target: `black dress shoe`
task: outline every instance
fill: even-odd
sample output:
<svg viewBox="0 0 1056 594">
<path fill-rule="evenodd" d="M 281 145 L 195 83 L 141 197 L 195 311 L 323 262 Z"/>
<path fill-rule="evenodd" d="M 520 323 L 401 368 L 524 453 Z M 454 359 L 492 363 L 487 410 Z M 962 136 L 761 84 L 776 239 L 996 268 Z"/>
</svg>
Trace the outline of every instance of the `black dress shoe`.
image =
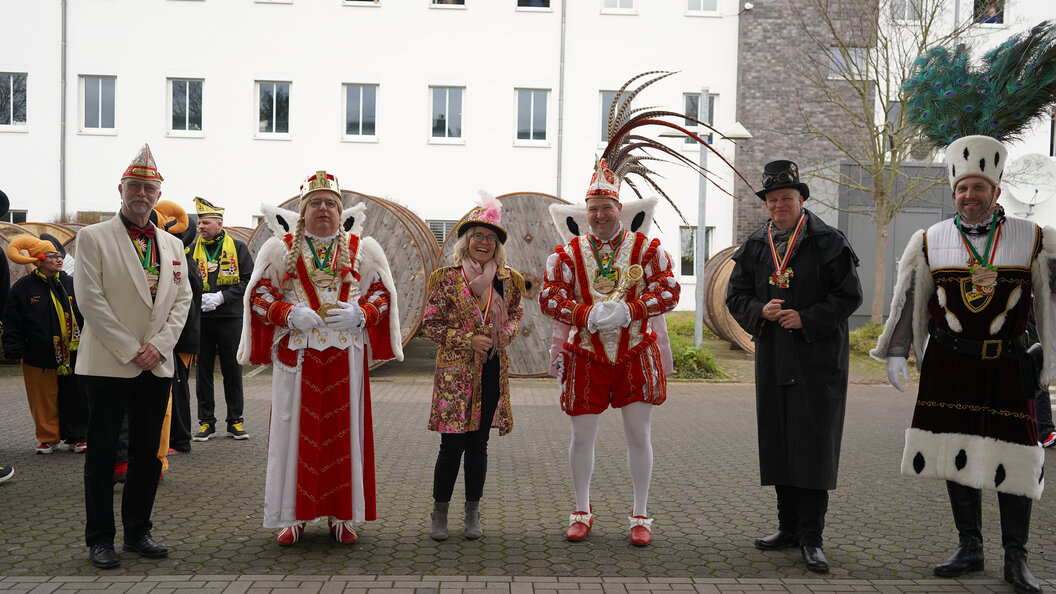
<svg viewBox="0 0 1056 594">
<path fill-rule="evenodd" d="M 1025 552 L 1017 551 L 1015 552 L 1006 550 L 1004 569 L 1004 580 L 1012 586 L 1016 594 L 1040 594 L 1042 590 L 1037 580 L 1033 575 L 1026 563 L 1026 556 Z"/>
<path fill-rule="evenodd" d="M 144 535 L 131 541 L 126 540 L 123 546 L 123 550 L 127 552 L 137 552 L 141 557 L 152 558 L 160 558 L 168 556 L 168 549 L 153 540 L 149 534 Z"/>
<path fill-rule="evenodd" d="M 829 571 L 829 567 L 825 555 L 820 547 L 807 546 L 805 545 L 801 547 L 801 552 L 806 564 L 808 570 L 820 573 L 824 573 Z"/>
<path fill-rule="evenodd" d="M 107 569 L 119 567 L 120 562 L 113 545 L 106 542 L 106 544 L 96 544 L 90 546 L 90 561 L 96 567 L 102 569 Z"/>
<path fill-rule="evenodd" d="M 778 550 L 798 546 L 798 537 L 793 533 L 780 530 L 769 536 L 755 540 L 754 545 L 757 549 L 764 550 Z"/>
</svg>

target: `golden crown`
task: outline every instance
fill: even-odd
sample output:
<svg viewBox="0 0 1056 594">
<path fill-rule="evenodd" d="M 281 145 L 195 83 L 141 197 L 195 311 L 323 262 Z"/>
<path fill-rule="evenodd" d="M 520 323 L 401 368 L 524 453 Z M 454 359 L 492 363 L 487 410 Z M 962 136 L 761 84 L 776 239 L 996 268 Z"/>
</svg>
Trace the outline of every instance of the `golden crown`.
<svg viewBox="0 0 1056 594">
<path fill-rule="evenodd" d="M 341 195 L 337 178 L 335 176 L 324 171 L 318 171 L 314 174 L 306 177 L 300 188 L 301 194 L 301 201 L 303 202 L 306 196 L 315 191 L 324 190 L 333 192 L 340 201 Z"/>
</svg>

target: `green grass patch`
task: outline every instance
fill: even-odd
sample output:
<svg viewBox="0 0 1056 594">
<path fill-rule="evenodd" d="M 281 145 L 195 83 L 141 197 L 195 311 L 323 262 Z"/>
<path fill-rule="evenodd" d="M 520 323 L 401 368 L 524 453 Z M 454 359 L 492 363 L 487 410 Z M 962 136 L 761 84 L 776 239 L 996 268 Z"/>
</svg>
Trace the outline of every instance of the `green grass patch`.
<svg viewBox="0 0 1056 594">
<path fill-rule="evenodd" d="M 677 335 L 692 339 L 694 335 L 694 311 L 674 311 L 666 314 L 668 333 L 673 337 Z M 705 326 L 703 328 L 703 340 L 717 340 L 720 338 L 714 334 Z"/>
<path fill-rule="evenodd" d="M 693 346 L 692 331 L 692 326 L 690 326 L 690 337 L 686 337 L 669 331 L 674 366 L 675 370 L 671 377 L 683 379 L 729 379 L 729 374 L 719 367 L 712 351 L 705 346 L 697 347 Z"/>
<path fill-rule="evenodd" d="M 850 347 L 850 353 L 854 356 L 869 357 L 869 351 L 875 348 L 878 339 L 880 335 L 884 330 L 884 326 L 878 322 L 870 321 L 860 327 L 850 331 L 849 341 Z"/>
</svg>

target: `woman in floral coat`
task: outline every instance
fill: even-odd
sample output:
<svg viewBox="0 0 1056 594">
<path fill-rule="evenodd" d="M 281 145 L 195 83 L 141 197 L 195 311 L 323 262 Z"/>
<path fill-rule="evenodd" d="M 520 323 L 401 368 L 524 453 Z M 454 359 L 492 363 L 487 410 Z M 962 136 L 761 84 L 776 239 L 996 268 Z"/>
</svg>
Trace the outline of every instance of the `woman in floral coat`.
<svg viewBox="0 0 1056 594">
<path fill-rule="evenodd" d="M 438 344 L 432 403 L 428 429 L 441 432 L 440 448 L 435 467 L 433 490 L 434 504 L 430 534 L 435 541 L 447 539 L 447 513 L 463 454 L 465 458 L 465 538 L 474 540 L 482 535 L 479 509 L 487 468 L 487 446 L 491 427 L 498 427 L 500 435 L 510 433 L 513 425 L 508 379 L 509 359 L 506 348 L 517 334 L 522 312 L 521 298 L 525 289 L 523 276 L 505 264 L 504 243 L 508 235 L 501 225 L 501 204 L 482 191 L 483 201 L 456 229 L 458 239 L 454 251 L 454 266 L 440 268 L 432 274 L 428 286 L 428 301 L 422 322 L 425 335 Z"/>
</svg>

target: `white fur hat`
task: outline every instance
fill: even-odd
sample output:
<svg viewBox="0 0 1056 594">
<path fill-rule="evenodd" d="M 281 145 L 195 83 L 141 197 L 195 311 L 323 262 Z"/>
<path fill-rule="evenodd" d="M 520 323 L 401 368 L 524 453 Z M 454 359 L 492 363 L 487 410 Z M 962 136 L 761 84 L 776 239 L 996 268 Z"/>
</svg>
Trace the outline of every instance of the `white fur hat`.
<svg viewBox="0 0 1056 594">
<path fill-rule="evenodd" d="M 1002 177 L 1007 155 L 1007 150 L 1002 143 L 990 136 L 979 135 L 963 136 L 956 140 L 947 147 L 945 155 L 951 189 L 955 188 L 956 184 L 960 179 L 971 176 L 983 177 L 992 183 L 995 187 L 999 186 Z"/>
</svg>

